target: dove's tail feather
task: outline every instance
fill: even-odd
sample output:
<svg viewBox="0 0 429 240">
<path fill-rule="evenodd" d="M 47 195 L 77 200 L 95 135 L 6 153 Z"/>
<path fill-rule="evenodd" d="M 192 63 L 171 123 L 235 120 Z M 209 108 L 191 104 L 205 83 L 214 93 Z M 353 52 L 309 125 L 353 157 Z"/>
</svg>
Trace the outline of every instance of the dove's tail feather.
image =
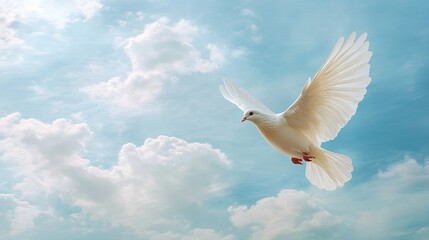
<svg viewBox="0 0 429 240">
<path fill-rule="evenodd" d="M 346 182 L 350 180 L 352 176 L 351 172 L 353 171 L 352 160 L 347 156 L 319 148 L 314 151 L 312 149 L 311 155 L 315 156 L 314 160 L 306 163 L 306 176 L 312 184 L 322 189 L 325 189 L 329 191 L 335 190 L 338 186 L 339 187 L 343 186 Z"/>
</svg>

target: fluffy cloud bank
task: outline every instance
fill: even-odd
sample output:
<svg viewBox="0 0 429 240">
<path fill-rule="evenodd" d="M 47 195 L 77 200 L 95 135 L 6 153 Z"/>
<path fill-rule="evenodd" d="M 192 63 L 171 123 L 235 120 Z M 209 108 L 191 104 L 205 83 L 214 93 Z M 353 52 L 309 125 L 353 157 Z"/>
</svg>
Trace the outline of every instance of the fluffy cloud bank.
<svg viewBox="0 0 429 240">
<path fill-rule="evenodd" d="M 151 239 L 180 239 L 186 235 L 191 240 L 193 235 L 221 236 L 210 229 L 194 229 L 193 216 L 198 215 L 209 218 L 211 213 L 207 209 L 207 200 L 222 196 L 227 183 L 226 173 L 232 164 L 223 153 L 207 144 L 197 143 L 190 143 L 174 137 L 162 136 L 147 140 L 140 146 L 125 144 L 120 151 L 118 163 L 107 169 L 92 166 L 84 157 L 86 145 L 92 134 L 86 123 L 75 123 L 65 119 L 58 119 L 48 124 L 35 119 L 22 119 L 19 113 L 15 113 L 0 119 L 0 133 L 3 137 L 0 144 L 3 159 L 16 165 L 16 173 L 19 180 L 14 187 L 20 199 L 32 200 L 47 196 L 57 196 L 66 203 L 79 208 L 80 212 L 73 214 L 74 220 L 89 218 L 95 220 L 106 220 L 113 226 L 123 226 Z M 24 218 L 27 228 L 31 228 L 33 219 L 39 214 L 35 209 L 33 217 Z M 13 225 L 14 220 L 10 217 L 8 221 Z M 25 231 L 14 227 L 15 231 Z M 18 211 L 14 216 L 21 216 Z M 16 199 L 14 201 L 25 201 Z"/>
<path fill-rule="evenodd" d="M 132 71 L 125 77 L 114 77 L 108 81 L 104 82 L 84 88 L 83 91 L 91 95 L 111 102 L 122 107 L 131 108 L 135 108 L 140 107 L 153 101 L 159 94 L 164 83 L 174 77 L 180 75 L 194 73 L 198 72 L 201 73 L 211 72 L 222 65 L 224 61 L 224 56 L 220 48 L 213 44 L 209 43 L 204 51 L 197 49 L 193 42 L 199 32 L 198 27 L 185 20 L 181 20 L 177 23 L 171 24 L 168 18 L 164 17 L 146 25 L 142 33 L 134 37 L 129 38 L 125 47 L 126 52 L 132 65 Z M 203 57 L 205 52 L 208 57 Z"/>
</svg>

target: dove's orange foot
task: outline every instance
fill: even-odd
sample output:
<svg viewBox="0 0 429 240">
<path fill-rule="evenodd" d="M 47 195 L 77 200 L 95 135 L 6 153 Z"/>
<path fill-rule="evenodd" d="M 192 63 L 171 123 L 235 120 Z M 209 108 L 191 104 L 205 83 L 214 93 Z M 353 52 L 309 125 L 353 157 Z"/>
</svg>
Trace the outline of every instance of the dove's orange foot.
<svg viewBox="0 0 429 240">
<path fill-rule="evenodd" d="M 304 152 L 303 155 L 303 159 L 308 162 L 312 161 L 315 157 L 313 156 L 309 156 L 309 154 Z"/>
<path fill-rule="evenodd" d="M 293 164 L 297 164 L 302 165 L 302 159 L 292 157 L 291 160 Z"/>
</svg>

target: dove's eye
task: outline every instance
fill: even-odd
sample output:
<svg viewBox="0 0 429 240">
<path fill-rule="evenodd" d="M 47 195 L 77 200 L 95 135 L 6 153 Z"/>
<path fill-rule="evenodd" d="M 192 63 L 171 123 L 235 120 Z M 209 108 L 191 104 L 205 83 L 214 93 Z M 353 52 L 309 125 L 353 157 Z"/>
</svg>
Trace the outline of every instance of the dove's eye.
<svg viewBox="0 0 429 240">
<path fill-rule="evenodd" d="M 249 115 L 251 116 L 255 113 L 252 112 L 250 112 Z"/>
</svg>

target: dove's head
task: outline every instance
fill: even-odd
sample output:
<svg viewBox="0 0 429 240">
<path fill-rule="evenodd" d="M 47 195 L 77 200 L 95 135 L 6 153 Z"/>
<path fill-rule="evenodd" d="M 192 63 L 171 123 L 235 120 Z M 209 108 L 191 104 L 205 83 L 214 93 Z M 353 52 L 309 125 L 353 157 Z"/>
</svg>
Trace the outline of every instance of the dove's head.
<svg viewBox="0 0 429 240">
<path fill-rule="evenodd" d="M 248 110 L 246 111 L 245 111 L 242 119 L 241 122 L 243 122 L 247 120 L 254 122 L 260 117 L 260 113 L 258 111 L 254 110 Z"/>
</svg>

